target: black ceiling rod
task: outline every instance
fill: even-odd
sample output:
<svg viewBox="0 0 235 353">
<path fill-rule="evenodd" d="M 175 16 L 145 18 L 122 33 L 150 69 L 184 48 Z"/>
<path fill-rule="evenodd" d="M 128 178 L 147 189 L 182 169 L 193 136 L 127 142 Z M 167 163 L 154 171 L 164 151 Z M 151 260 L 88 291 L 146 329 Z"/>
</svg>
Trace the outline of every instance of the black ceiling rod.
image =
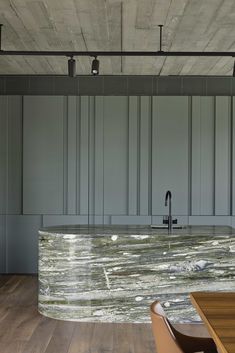
<svg viewBox="0 0 235 353">
<path fill-rule="evenodd" d="M 209 52 L 197 51 L 27 51 L 5 50 L 0 50 L 0 56 L 8 55 L 11 56 L 64 56 L 70 58 L 76 56 L 98 57 L 103 56 L 110 56 L 108 57 L 116 56 L 120 56 L 133 57 L 137 56 L 139 57 L 143 56 L 144 57 L 151 56 L 153 57 L 160 56 L 191 57 L 235 57 L 235 51 L 230 51 L 232 52 L 226 51 Z"/>
<path fill-rule="evenodd" d="M 233 71 L 233 77 L 235 77 L 235 62 L 234 60 Z"/>
<path fill-rule="evenodd" d="M 0 24 L 0 51 L 2 51 L 2 28 L 3 24 Z"/>
<path fill-rule="evenodd" d="M 128 57 L 141 56 L 145 57 L 150 56 L 154 57 L 159 56 L 169 56 L 202 57 L 235 57 L 235 52 L 223 51 L 212 52 L 196 51 L 162 51 L 162 35 L 163 25 L 159 25 L 160 31 L 160 51 L 46 51 L 44 50 L 40 51 L 36 51 L 6 50 L 2 50 L 2 28 L 3 24 L 0 24 L 0 56 L 8 55 L 9 56 L 64 56 L 69 58 L 73 58 L 75 56 L 85 56 L 89 57 L 108 56 L 119 56 L 123 57 L 124 56 Z"/>
<path fill-rule="evenodd" d="M 160 46 L 159 51 L 162 52 L 162 33 L 163 25 L 158 25 L 158 26 L 160 29 L 160 35 L 159 33 L 160 37 Z"/>
</svg>

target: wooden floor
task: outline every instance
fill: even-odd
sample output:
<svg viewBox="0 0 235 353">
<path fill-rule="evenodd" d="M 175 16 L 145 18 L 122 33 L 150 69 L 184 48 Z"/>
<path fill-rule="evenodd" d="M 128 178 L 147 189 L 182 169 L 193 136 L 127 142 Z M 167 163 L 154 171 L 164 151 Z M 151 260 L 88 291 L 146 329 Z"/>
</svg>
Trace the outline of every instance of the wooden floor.
<svg viewBox="0 0 235 353">
<path fill-rule="evenodd" d="M 150 324 L 81 323 L 61 321 L 47 318 L 39 314 L 37 310 L 37 277 L 34 276 L 5 275 L 0 277 L 0 353 L 7 353 L 97 353 L 155 353 L 155 348 Z M 184 331 L 190 333 L 191 329 L 190 325 L 184 325 Z M 197 334 L 204 336 L 205 333 L 199 326 Z"/>
</svg>

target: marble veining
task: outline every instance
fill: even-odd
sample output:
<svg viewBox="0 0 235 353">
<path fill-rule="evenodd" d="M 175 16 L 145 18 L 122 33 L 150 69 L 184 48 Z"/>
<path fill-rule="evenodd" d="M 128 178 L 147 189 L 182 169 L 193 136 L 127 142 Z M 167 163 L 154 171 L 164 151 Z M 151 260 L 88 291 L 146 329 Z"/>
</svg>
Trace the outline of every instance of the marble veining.
<svg viewBox="0 0 235 353">
<path fill-rule="evenodd" d="M 148 226 L 70 226 L 66 227 L 48 227 L 39 231 L 39 311 L 46 316 L 59 319 L 83 321 L 120 322 L 149 322 L 149 304 L 159 298 L 171 320 L 185 322 L 200 320 L 189 300 L 188 292 L 202 290 L 214 290 L 235 291 L 235 231 L 230 227 L 190 227 L 180 230 L 173 230 L 173 234 L 169 234 L 163 229 L 153 229 Z"/>
</svg>

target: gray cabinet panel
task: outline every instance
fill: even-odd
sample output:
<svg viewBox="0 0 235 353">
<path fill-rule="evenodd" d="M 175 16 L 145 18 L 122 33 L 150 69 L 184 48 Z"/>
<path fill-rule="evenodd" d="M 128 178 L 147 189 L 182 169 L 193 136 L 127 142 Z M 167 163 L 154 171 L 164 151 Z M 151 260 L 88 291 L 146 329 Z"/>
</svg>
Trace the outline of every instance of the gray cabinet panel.
<svg viewBox="0 0 235 353">
<path fill-rule="evenodd" d="M 6 214 L 7 196 L 7 130 L 8 132 L 7 125 L 7 97 L 0 97 L 0 214 Z"/>
<path fill-rule="evenodd" d="M 12 96 L 8 97 L 0 97 L 0 213 L 17 214 L 21 214 L 22 190 L 22 113 L 22 97 L 18 96 Z"/>
<path fill-rule="evenodd" d="M 94 169 L 95 175 L 95 196 L 94 194 L 95 200 L 95 215 L 104 215 L 104 185 L 103 181 L 104 175 L 104 102 L 103 97 L 95 97 L 95 134 L 94 139 L 95 137 L 94 155 L 95 171 Z"/>
<path fill-rule="evenodd" d="M 104 97 L 104 212 L 109 215 L 114 214 L 122 215 L 127 214 L 127 199 L 128 195 L 127 190 L 128 176 L 127 172 L 128 154 L 128 97 Z"/>
<path fill-rule="evenodd" d="M 151 102 L 150 97 L 140 97 L 140 122 L 139 145 L 139 154 L 140 152 L 139 161 L 139 215 L 147 215 L 151 214 L 151 161 L 152 156 L 151 149 L 151 127 L 152 123 L 151 110 Z"/>
<path fill-rule="evenodd" d="M 8 201 L 7 210 L 8 214 L 22 214 L 22 141 L 22 96 L 9 96 L 8 99 Z"/>
<path fill-rule="evenodd" d="M 232 105 L 233 109 L 232 114 L 232 135 L 231 133 L 232 141 L 232 150 L 231 148 L 232 153 L 232 157 L 233 159 L 231 160 L 232 176 L 231 184 L 232 192 L 232 203 L 231 207 L 232 215 L 235 216 L 235 97 L 233 97 L 232 100 L 233 100 Z"/>
<path fill-rule="evenodd" d="M 215 136 L 214 132 L 215 124 L 215 110 L 214 112 L 215 105 L 214 98 L 208 97 L 201 97 L 201 212 L 200 210 L 201 215 L 214 215 L 214 168 L 215 154 L 214 156 Z"/>
<path fill-rule="evenodd" d="M 32 97 L 24 97 L 24 134 L 23 157 L 23 210 L 25 214 L 63 214 L 63 198 L 64 194 L 63 173 L 64 145 L 63 137 L 64 115 L 64 106 L 65 102 L 63 97 Z"/>
<path fill-rule="evenodd" d="M 214 110 L 215 102 L 213 97 L 193 97 L 192 104 L 192 162 L 191 160 L 192 168 L 192 215 L 214 215 L 214 182 L 215 176 L 214 174 L 215 160 L 215 109 Z"/>
<path fill-rule="evenodd" d="M 167 190 L 171 190 L 173 195 L 172 210 L 173 214 L 183 215 L 187 215 L 188 211 L 188 123 L 188 97 L 153 97 L 153 126 L 152 159 L 152 214 L 164 215 L 167 211 L 164 205 L 164 198 Z"/>
<path fill-rule="evenodd" d="M 81 97 L 80 103 L 79 130 L 78 145 L 79 143 L 79 183 L 78 206 L 79 204 L 78 210 L 79 214 L 84 215 L 88 215 L 89 211 L 89 204 L 88 200 L 89 194 L 89 97 Z"/>
<path fill-rule="evenodd" d="M 94 219 L 95 213 L 95 97 L 89 97 L 89 110 L 88 133 L 89 135 L 88 140 L 88 206 L 89 224 L 94 224 L 95 222 L 95 217 Z"/>
<path fill-rule="evenodd" d="M 200 140 L 201 132 L 201 97 L 192 97 L 192 116 L 191 143 L 192 147 L 191 154 L 191 215 L 200 215 L 201 203 L 201 138 Z"/>
<path fill-rule="evenodd" d="M 68 97 L 68 139 L 67 162 L 67 180 L 68 184 L 67 189 L 67 210 L 68 214 L 76 214 L 76 204 L 77 200 L 76 195 L 77 189 L 76 189 L 77 167 L 76 169 L 77 153 L 77 142 L 76 144 L 77 138 L 77 103 L 78 97 Z"/>
<path fill-rule="evenodd" d="M 6 215 L 4 215 L 0 214 L 0 274 L 6 272 Z"/>
<path fill-rule="evenodd" d="M 231 174 L 230 169 L 231 147 L 231 104 L 231 97 L 216 97 L 215 116 L 215 183 L 215 215 L 230 215 L 230 178 Z"/>
<path fill-rule="evenodd" d="M 128 135 L 129 133 L 128 140 L 128 215 L 137 215 L 139 207 L 138 203 L 139 197 L 139 190 L 138 186 L 139 176 L 139 130 L 138 132 L 139 126 L 139 98 L 135 97 L 129 97 L 129 112 Z"/>
<path fill-rule="evenodd" d="M 43 221 L 43 227 L 55 226 L 60 225 L 71 225 L 88 224 L 88 216 L 72 215 L 44 215 L 43 218 L 42 223 Z"/>
<path fill-rule="evenodd" d="M 37 273 L 38 263 L 38 231 L 40 227 L 42 227 L 42 216 L 27 216 L 11 215 L 7 217 L 7 245 L 6 249 L 7 255 L 7 272 L 12 273 Z"/>
</svg>

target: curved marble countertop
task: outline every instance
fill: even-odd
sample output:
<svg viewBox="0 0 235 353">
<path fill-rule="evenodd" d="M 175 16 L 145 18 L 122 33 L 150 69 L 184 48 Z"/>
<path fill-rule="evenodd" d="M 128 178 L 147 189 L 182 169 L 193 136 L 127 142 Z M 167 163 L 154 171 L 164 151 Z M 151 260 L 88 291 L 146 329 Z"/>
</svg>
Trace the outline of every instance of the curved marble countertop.
<svg viewBox="0 0 235 353">
<path fill-rule="evenodd" d="M 44 315 L 54 318 L 67 320 L 113 322 L 149 322 L 149 306 L 151 302 L 157 299 L 161 300 L 170 318 L 174 321 L 186 322 L 199 319 L 189 300 L 188 294 L 192 291 L 203 290 L 224 290 L 235 291 L 235 230 L 230 227 L 205 227 L 200 226 L 190 227 L 180 230 L 176 229 L 170 234 L 164 229 L 153 229 L 149 226 L 62 226 L 44 228 L 39 231 L 39 311 Z"/>
</svg>

